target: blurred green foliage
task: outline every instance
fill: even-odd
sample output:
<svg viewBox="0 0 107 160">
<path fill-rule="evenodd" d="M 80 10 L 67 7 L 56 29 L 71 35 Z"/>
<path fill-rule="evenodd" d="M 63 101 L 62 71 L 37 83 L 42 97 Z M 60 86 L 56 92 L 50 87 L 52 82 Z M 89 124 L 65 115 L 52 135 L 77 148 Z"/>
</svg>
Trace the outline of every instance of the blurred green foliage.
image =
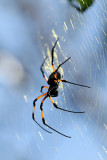
<svg viewBox="0 0 107 160">
<path fill-rule="evenodd" d="M 74 7 L 81 12 L 83 12 L 89 7 L 93 4 L 94 0 L 69 0 L 69 1 L 73 7 Z M 77 5 L 76 3 L 77 1 Z"/>
</svg>

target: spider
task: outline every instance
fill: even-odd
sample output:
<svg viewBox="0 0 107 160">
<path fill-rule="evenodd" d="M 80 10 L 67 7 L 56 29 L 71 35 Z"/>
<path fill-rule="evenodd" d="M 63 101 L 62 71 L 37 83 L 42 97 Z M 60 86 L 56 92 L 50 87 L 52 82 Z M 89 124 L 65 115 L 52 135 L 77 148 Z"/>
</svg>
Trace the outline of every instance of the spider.
<svg viewBox="0 0 107 160">
<path fill-rule="evenodd" d="M 44 125 L 45 125 L 52 130 L 58 133 L 63 136 L 70 138 L 71 138 L 71 137 L 64 134 L 56 130 L 47 124 L 44 117 L 43 112 L 43 104 L 46 98 L 49 98 L 51 101 L 53 105 L 56 109 L 62 110 L 67 112 L 78 113 L 86 113 L 84 112 L 79 112 L 71 111 L 64 109 L 61 108 L 57 106 L 57 104 L 53 101 L 52 97 L 57 97 L 58 95 L 58 87 L 60 82 L 70 83 L 71 84 L 80 86 L 90 88 L 89 86 L 82 85 L 70 82 L 66 80 L 60 79 L 62 78 L 61 74 L 58 70 L 64 63 L 68 61 L 71 57 L 70 57 L 67 59 L 57 67 L 56 71 L 54 67 L 54 49 L 56 45 L 58 40 L 60 39 L 58 38 L 55 43 L 52 49 L 51 55 L 52 57 L 51 63 L 53 71 L 47 80 L 45 73 L 44 75 L 44 73 L 43 66 L 47 58 L 48 57 L 46 57 L 41 66 L 40 69 L 44 78 L 49 86 L 50 87 L 44 86 L 42 86 L 40 91 L 43 93 L 43 94 L 36 98 L 33 102 L 33 108 L 32 117 L 35 122 L 44 130 L 49 133 L 53 133 L 49 131 L 42 127 L 35 119 L 34 113 L 35 111 L 35 105 L 36 101 L 40 99 L 40 98 L 44 96 L 44 97 L 41 102 L 40 107 L 42 117 L 42 121 Z M 43 88 L 44 88 L 48 89 L 49 90 L 45 93 L 42 92 Z"/>
</svg>

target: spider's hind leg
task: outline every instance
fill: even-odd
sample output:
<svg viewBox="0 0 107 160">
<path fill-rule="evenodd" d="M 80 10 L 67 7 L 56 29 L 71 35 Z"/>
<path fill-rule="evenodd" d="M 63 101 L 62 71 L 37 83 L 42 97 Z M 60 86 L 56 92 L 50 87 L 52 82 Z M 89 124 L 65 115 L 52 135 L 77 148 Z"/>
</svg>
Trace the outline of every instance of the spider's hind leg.
<svg viewBox="0 0 107 160">
<path fill-rule="evenodd" d="M 72 138 L 69 136 L 65 135 L 54 129 L 48 125 L 47 124 L 44 117 L 43 112 L 43 104 L 45 100 L 49 95 L 46 95 L 43 99 L 41 103 L 40 108 L 42 116 L 42 120 L 43 124 L 47 126 L 47 127 L 60 134 L 68 138 Z"/>
<path fill-rule="evenodd" d="M 68 112 L 77 113 L 86 113 L 84 111 L 82 112 L 77 112 L 64 109 L 61 108 L 57 106 L 57 105 L 53 100 L 51 96 L 49 96 L 50 99 L 54 107 L 61 110 Z"/>
<path fill-rule="evenodd" d="M 44 130 L 49 133 L 53 133 L 48 131 L 40 125 L 35 119 L 34 113 L 35 111 L 35 105 L 36 101 L 40 99 L 42 97 L 48 93 L 45 93 L 35 99 L 33 102 L 33 108 L 32 117 L 35 122 Z"/>
</svg>

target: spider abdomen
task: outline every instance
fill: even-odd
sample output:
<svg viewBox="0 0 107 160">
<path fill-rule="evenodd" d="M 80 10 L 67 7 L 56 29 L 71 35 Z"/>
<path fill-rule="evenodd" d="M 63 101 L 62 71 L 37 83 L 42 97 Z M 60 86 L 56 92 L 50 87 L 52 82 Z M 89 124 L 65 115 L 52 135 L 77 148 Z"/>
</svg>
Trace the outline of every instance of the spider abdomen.
<svg viewBox="0 0 107 160">
<path fill-rule="evenodd" d="M 50 96 L 55 97 L 59 96 L 58 95 L 58 88 L 57 90 L 58 86 L 55 86 L 55 88 L 52 86 L 49 87 L 50 93 L 49 91 Z"/>
</svg>

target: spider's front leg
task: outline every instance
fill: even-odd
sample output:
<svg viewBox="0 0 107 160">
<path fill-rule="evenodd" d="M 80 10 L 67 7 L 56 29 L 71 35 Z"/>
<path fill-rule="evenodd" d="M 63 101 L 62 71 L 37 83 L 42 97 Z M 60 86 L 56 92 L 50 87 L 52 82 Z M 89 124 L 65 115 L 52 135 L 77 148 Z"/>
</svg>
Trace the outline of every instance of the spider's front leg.
<svg viewBox="0 0 107 160">
<path fill-rule="evenodd" d="M 60 39 L 58 38 L 55 43 L 52 49 L 51 56 L 52 54 L 52 59 L 51 63 L 53 71 L 55 72 L 54 63 L 54 49 L 56 45 L 58 40 Z"/>
<path fill-rule="evenodd" d="M 59 79 L 56 81 L 67 83 L 79 86 L 88 88 L 92 88 L 91 87 L 84 85 L 79 84 L 67 81 L 68 80 L 63 80 Z"/>
<path fill-rule="evenodd" d="M 47 83 L 48 80 L 45 74 L 44 75 L 43 66 L 44 64 L 47 58 L 48 57 L 46 57 L 41 66 L 40 69 L 44 78 L 46 81 Z"/>
</svg>

